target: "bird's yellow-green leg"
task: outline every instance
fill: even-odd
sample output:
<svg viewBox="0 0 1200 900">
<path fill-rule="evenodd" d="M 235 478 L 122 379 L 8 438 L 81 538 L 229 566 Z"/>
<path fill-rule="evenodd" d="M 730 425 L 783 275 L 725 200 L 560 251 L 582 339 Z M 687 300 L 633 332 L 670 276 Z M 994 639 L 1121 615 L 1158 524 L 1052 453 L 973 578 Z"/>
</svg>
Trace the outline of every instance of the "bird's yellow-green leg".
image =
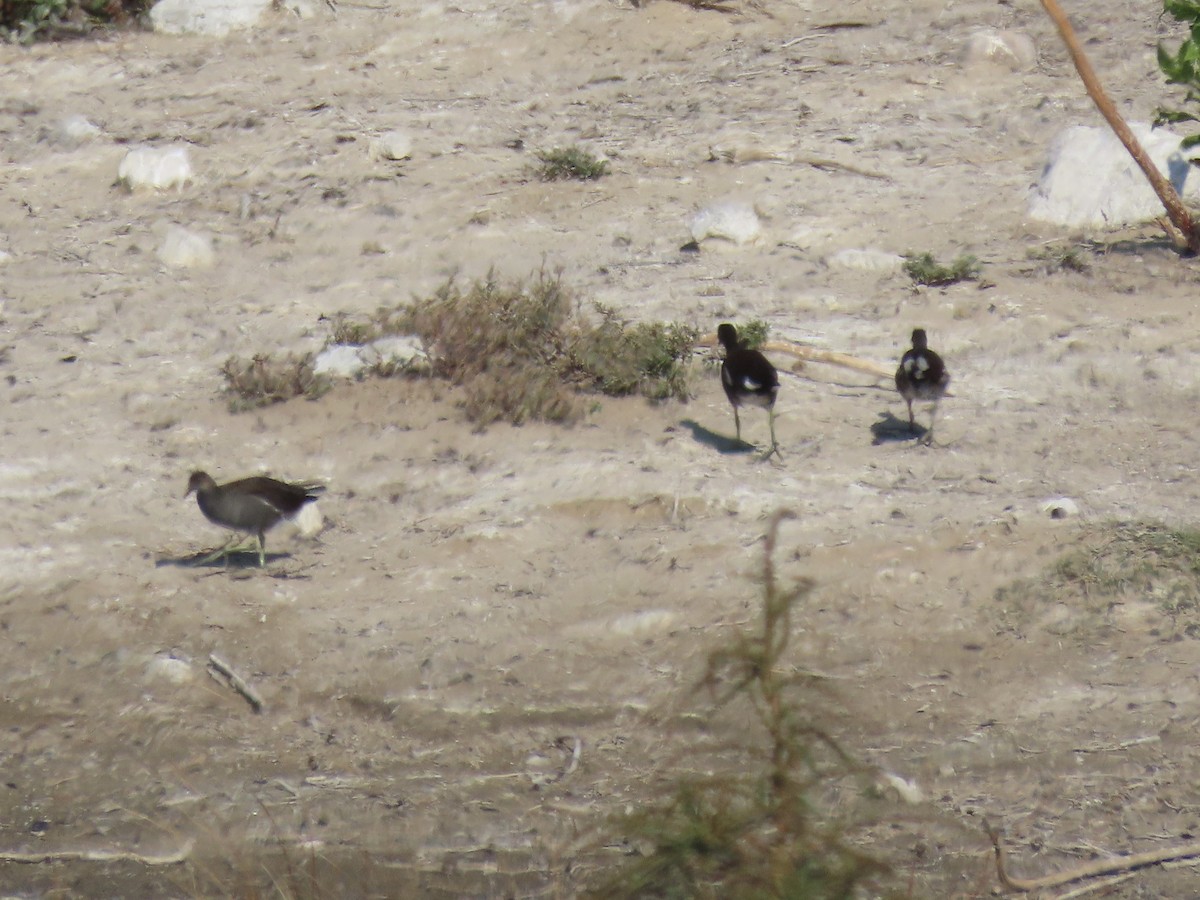
<svg viewBox="0 0 1200 900">
<path fill-rule="evenodd" d="M 259 565 L 260 569 L 265 566 L 265 536 L 260 532 L 256 537 L 258 547 Z"/>
<path fill-rule="evenodd" d="M 782 460 L 782 455 L 775 436 L 774 421 L 775 416 L 773 408 L 768 409 L 770 434 L 771 440 L 771 446 L 767 453 L 761 458 L 765 461 L 773 455 L 777 455 Z"/>
<path fill-rule="evenodd" d="M 208 555 L 197 561 L 192 565 L 202 566 L 222 557 L 227 557 L 235 551 L 234 545 L 238 540 L 240 536 L 235 533 L 220 547 Z"/>
<path fill-rule="evenodd" d="M 734 410 L 735 419 L 736 435 L 736 439 L 739 443 L 741 442 L 740 429 L 740 419 L 737 407 L 735 405 Z"/>
</svg>

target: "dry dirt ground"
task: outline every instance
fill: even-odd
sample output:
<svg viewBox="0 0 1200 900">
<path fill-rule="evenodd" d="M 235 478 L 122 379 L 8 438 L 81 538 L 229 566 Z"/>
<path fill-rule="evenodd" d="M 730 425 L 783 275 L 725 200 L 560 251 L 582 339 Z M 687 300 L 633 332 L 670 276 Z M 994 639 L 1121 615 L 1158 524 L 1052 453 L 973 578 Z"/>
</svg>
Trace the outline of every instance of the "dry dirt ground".
<svg viewBox="0 0 1200 900">
<path fill-rule="evenodd" d="M 1116 518 L 1196 525 L 1197 265 L 1176 257 L 1153 226 L 1091 236 L 1086 273 L 1052 270 L 1029 255 L 1080 237 L 1026 221 L 1025 198 L 1053 134 L 1071 123 L 1099 123 L 1048 21 L 1034 2 L 774 2 L 746 16 L 589 0 L 461 0 L 455 3 L 343 3 L 306 21 L 278 12 L 259 29 L 220 41 L 129 33 L 91 42 L 2 49 L 0 243 L 2 450 L 0 461 L 0 852 L 66 856 L 37 863 L 0 861 L 3 896 L 570 897 L 626 851 L 601 826 L 661 794 L 681 775 L 721 768 L 721 747 L 746 723 L 735 712 L 700 728 L 704 696 L 690 694 L 708 651 L 756 621 L 764 530 L 775 509 L 795 510 L 779 537 L 783 574 L 818 582 L 796 625 L 795 662 L 828 676 L 841 693 L 843 741 L 865 761 L 913 783 L 921 797 L 860 838 L 898 866 L 903 897 L 989 896 L 996 884 L 981 818 L 1004 823 L 1015 869 L 1026 875 L 1188 841 L 1199 830 L 1200 646 L 1142 597 L 1106 609 L 997 600 L 997 588 L 1039 573 L 1094 525 Z M 905 407 L 887 382 L 820 366 L 785 378 L 779 405 L 782 464 L 728 451 L 733 418 L 710 366 L 687 404 L 608 399 L 581 425 L 471 428 L 447 386 L 397 380 L 342 384 L 326 396 L 234 416 L 219 395 L 227 356 L 320 349 L 331 317 L 426 295 L 450 274 L 525 276 L 545 263 L 585 298 L 612 304 L 633 319 L 768 320 L 776 335 L 894 365 L 917 324 L 948 360 L 955 382 L 931 448 L 895 438 Z M 326 481 L 324 532 L 309 542 L 280 527 L 266 568 L 177 565 L 223 537 L 182 494 L 192 468 L 227 479 L 255 472 Z M 1170 95 L 1154 65 L 1154 43 L 1168 34 L 1156 1 L 1075 3 L 1091 58 L 1125 114 L 1145 121 Z M 906 275 L 830 265 L 839 249 L 973 253 L 985 263 L 984 283 L 914 291 Z M 113 184 L 128 143 L 188 142 L 198 178 L 180 191 L 131 195 Z M 759 243 L 680 253 L 692 212 L 729 196 L 756 202 L 766 218 Z M 982 26 L 1025 29 L 1042 56 L 1027 73 L 960 65 L 967 36 Z M 612 174 L 594 183 L 542 183 L 529 175 L 534 151 L 579 143 L 611 158 Z M 167 270 L 154 252 L 170 222 L 216 235 L 216 266 Z M 1200 894 L 1195 868 L 1141 871 L 1106 897 L 1185 897 Z M 107 135 L 73 151 L 46 139 L 59 120 L 80 112 Z M 262 714 L 204 670 L 215 651 L 263 696 Z M 372 160 L 369 138 L 395 128 L 413 134 L 412 160 Z M 1079 516 L 1053 522 L 1040 507 L 1060 495 L 1078 502 Z M 186 854 L 180 865 L 152 866 L 113 853 Z M 751 410 L 746 435 L 765 441 L 766 417 Z"/>
</svg>

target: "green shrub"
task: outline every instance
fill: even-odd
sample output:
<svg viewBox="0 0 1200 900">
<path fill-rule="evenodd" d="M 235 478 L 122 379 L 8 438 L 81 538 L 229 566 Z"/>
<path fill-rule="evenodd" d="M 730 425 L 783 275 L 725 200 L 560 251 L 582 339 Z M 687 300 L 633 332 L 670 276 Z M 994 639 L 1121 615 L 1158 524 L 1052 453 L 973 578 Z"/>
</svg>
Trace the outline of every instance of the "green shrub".
<svg viewBox="0 0 1200 900">
<path fill-rule="evenodd" d="M 974 256 L 960 255 L 948 266 L 938 263 L 930 252 L 918 254 L 906 254 L 903 271 L 917 284 L 931 286 L 943 286 L 967 280 L 977 280 L 981 272 L 981 265 Z"/>
</svg>

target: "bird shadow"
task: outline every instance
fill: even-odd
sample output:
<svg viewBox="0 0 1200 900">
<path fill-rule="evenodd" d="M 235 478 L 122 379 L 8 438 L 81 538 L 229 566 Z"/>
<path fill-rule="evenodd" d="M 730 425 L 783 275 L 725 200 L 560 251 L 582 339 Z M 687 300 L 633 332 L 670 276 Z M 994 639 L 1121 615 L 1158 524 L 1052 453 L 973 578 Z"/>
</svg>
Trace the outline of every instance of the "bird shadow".
<svg viewBox="0 0 1200 900">
<path fill-rule="evenodd" d="M 156 568 L 173 567 L 184 568 L 246 570 L 259 568 L 259 557 L 256 549 L 238 550 L 210 559 L 216 548 L 182 556 L 160 556 L 155 563 Z M 292 554 L 280 552 L 275 553 L 267 552 L 264 565 L 284 559 L 290 559 Z"/>
<path fill-rule="evenodd" d="M 898 418 L 890 412 L 882 413 L 878 421 L 871 424 L 870 429 L 873 437 L 872 444 L 876 446 L 887 443 L 914 441 L 919 442 L 925 439 L 928 429 L 918 424 L 911 428 L 907 421 Z"/>
<path fill-rule="evenodd" d="M 717 451 L 723 455 L 752 453 L 758 450 L 756 446 L 747 442 L 713 432 L 692 419 L 685 419 L 679 423 L 690 430 L 694 440 Z"/>
</svg>

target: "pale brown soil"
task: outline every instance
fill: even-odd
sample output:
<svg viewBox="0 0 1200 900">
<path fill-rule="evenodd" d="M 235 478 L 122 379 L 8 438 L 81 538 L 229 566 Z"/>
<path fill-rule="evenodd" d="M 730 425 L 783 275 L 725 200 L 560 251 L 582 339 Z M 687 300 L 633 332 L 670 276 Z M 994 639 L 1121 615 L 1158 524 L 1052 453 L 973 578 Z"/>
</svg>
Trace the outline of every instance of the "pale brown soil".
<svg viewBox="0 0 1200 900">
<path fill-rule="evenodd" d="M 899 868 L 902 896 L 988 896 L 996 884 L 981 818 L 1004 823 L 1017 870 L 1026 875 L 1188 840 L 1200 829 L 1197 756 L 1200 646 L 1141 597 L 1109 609 L 997 602 L 996 589 L 1040 572 L 1089 525 L 1122 518 L 1196 525 L 1197 265 L 1174 255 L 1153 226 L 1103 235 L 1086 274 L 1046 271 L 1027 254 L 1071 235 L 1024 220 L 1025 193 L 1060 127 L 1100 122 L 1037 5 L 990 2 L 765 3 L 773 15 L 724 16 L 678 5 L 467 0 L 456 4 L 353 4 L 304 22 L 279 13 L 257 31 L 218 41 L 137 34 L 31 49 L 0 47 L 0 250 L 2 424 L 0 560 L 0 851 L 191 851 L 181 866 L 90 860 L 0 865 L 0 894 L 18 896 L 570 896 L 622 854 L 605 821 L 658 796 L 681 775 L 719 766 L 737 715 L 698 727 L 704 696 L 690 694 L 709 650 L 756 620 L 763 531 L 778 507 L 799 514 L 781 530 L 781 568 L 819 584 L 799 618 L 795 660 L 838 685 L 843 742 L 865 761 L 915 784 L 923 796 L 860 838 Z M 227 356 L 320 349 L 334 312 L 364 313 L 430 292 L 450 274 L 524 276 L 545 264 L 578 290 L 637 319 L 682 319 L 708 330 L 724 319 L 766 318 L 775 335 L 894 364 L 915 325 L 925 326 L 955 377 L 931 449 L 898 437 L 905 406 L 888 383 L 827 367 L 786 376 L 779 404 L 782 463 L 728 451 L 733 418 L 711 368 L 688 405 L 607 399 L 582 425 L 471 428 L 449 387 L 400 380 L 343 384 L 324 397 L 233 416 L 219 395 Z M 178 565 L 223 537 L 182 493 L 195 467 L 225 480 L 254 472 L 326 481 L 326 529 L 314 542 L 274 531 L 267 569 Z M 1124 112 L 1139 120 L 1172 97 L 1153 64 L 1160 4 L 1096 0 L 1078 12 L 1089 53 Z M 840 248 L 975 254 L 985 263 L 985 283 L 915 291 L 906 277 L 825 265 Z M 125 143 L 187 141 L 199 178 L 181 191 L 131 195 L 114 184 Z M 687 218 L 711 200 L 755 200 L 767 218 L 758 244 L 682 254 Z M 966 36 L 981 25 L 1027 29 L 1043 54 L 1036 70 L 1018 74 L 959 65 Z M 594 183 L 541 183 L 529 175 L 534 151 L 580 143 L 612 158 L 612 174 Z M 167 270 L 154 253 L 169 222 L 217 235 L 215 268 Z M 1106 897 L 1187 897 L 1200 892 L 1194 868 L 1142 871 Z M 87 114 L 108 136 L 71 151 L 41 138 L 69 113 Z M 210 651 L 228 660 L 264 697 L 263 714 L 204 673 Z M 369 137 L 398 127 L 414 135 L 414 158 L 401 164 L 371 160 Z M 1066 495 L 1081 516 L 1052 522 L 1041 504 Z M 765 442 L 765 416 L 747 412 L 746 436 Z M 826 158 L 881 177 L 805 163 Z M 713 161 L 726 148 L 750 162 Z"/>
</svg>

